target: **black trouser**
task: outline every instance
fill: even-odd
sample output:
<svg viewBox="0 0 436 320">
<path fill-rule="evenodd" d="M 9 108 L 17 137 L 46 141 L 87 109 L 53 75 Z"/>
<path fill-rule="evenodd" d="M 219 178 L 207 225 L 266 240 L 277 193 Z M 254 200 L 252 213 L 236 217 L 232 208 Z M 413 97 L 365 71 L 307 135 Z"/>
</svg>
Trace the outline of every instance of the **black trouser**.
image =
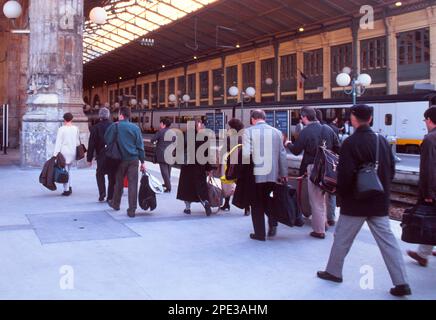
<svg viewBox="0 0 436 320">
<path fill-rule="evenodd" d="M 171 190 L 171 167 L 169 164 L 163 163 L 159 163 L 160 170 L 164 181 L 164 184 L 167 190 Z"/>
<path fill-rule="evenodd" d="M 265 214 L 268 215 L 268 202 L 270 197 L 270 193 L 274 190 L 275 183 L 271 182 L 267 182 L 265 183 L 256 183 L 256 199 L 252 207 L 252 218 L 254 230 L 255 235 L 264 239 L 266 235 L 265 228 Z M 268 221 L 269 227 L 277 226 L 277 221 L 269 217 Z"/>
<path fill-rule="evenodd" d="M 115 172 L 107 173 L 108 179 L 108 185 L 107 192 L 106 194 L 105 171 L 104 165 L 98 162 L 97 163 L 96 178 L 99 192 L 99 196 L 103 198 L 107 195 L 107 200 L 112 200 L 113 198 L 115 183 L 115 176 L 116 176 Z"/>
<path fill-rule="evenodd" d="M 131 161 L 122 161 L 117 170 L 116 177 L 115 192 L 114 190 L 113 205 L 116 207 L 120 208 L 121 197 L 123 193 L 124 183 L 124 178 L 127 174 L 128 186 L 128 199 L 129 205 L 128 212 L 134 213 L 137 207 L 138 182 L 139 160 L 133 160 Z"/>
</svg>

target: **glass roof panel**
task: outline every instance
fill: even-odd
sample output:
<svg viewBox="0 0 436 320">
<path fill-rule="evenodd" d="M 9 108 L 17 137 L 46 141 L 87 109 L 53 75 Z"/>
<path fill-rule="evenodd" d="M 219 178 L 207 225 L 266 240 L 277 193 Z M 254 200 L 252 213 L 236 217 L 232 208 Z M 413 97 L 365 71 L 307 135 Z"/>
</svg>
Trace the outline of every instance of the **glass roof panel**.
<svg viewBox="0 0 436 320">
<path fill-rule="evenodd" d="M 97 25 L 88 21 L 85 22 L 84 31 L 84 54 L 83 58 L 85 64 L 90 61 L 119 47 L 134 40 L 145 36 L 150 32 L 160 27 L 177 20 L 217 0 L 110 0 L 109 4 L 104 7 L 108 15 L 108 19 L 105 25 Z"/>
</svg>

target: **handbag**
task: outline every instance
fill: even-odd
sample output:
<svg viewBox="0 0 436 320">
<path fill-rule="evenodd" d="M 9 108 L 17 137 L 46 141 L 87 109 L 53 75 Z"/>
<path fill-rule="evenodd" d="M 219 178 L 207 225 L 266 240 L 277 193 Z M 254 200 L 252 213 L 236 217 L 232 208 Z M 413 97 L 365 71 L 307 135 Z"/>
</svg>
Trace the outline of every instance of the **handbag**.
<svg viewBox="0 0 436 320">
<path fill-rule="evenodd" d="M 339 156 L 335 153 L 327 149 L 324 142 L 323 146 L 319 146 L 314 162 L 314 166 L 310 176 L 310 181 L 317 186 L 323 191 L 331 194 L 335 194 L 337 190 L 337 169 L 339 160 Z"/>
<path fill-rule="evenodd" d="M 223 191 L 218 186 L 214 179 L 213 180 L 210 176 L 207 184 L 207 188 L 210 206 L 213 207 L 221 207 L 223 203 Z"/>
<path fill-rule="evenodd" d="M 235 146 L 225 155 L 224 160 L 225 163 L 224 168 L 224 173 L 220 178 L 222 184 L 232 184 L 236 183 L 237 179 L 236 166 L 240 163 L 234 164 L 231 163 L 231 156 L 234 152 L 238 152 L 238 157 L 239 155 L 238 148 L 243 146 L 241 145 L 243 144 L 239 144 Z"/>
<path fill-rule="evenodd" d="M 401 225 L 402 229 L 402 233 L 401 240 L 410 243 L 429 245 L 436 245 L 436 205 L 428 205 L 418 204 L 408 212 L 403 214 L 402 219 Z"/>
<path fill-rule="evenodd" d="M 354 198 L 360 200 L 366 199 L 380 195 L 385 194 L 384 188 L 379 178 L 377 173 L 379 164 L 379 146 L 380 142 L 378 133 L 376 133 L 376 156 L 375 163 L 366 164 L 359 168 L 356 174 L 356 177 L 354 193 Z"/>
<path fill-rule="evenodd" d="M 61 184 L 67 183 L 69 179 L 69 175 L 68 171 L 64 168 L 61 167 L 57 165 L 54 168 L 54 181 L 57 183 L 63 183 Z"/>
<path fill-rule="evenodd" d="M 122 159 L 120 148 L 118 141 L 118 126 L 119 125 L 115 124 L 115 136 L 112 142 L 107 145 L 105 151 L 105 165 L 108 167 L 107 170 L 115 170 L 118 166 L 120 163 Z"/>
<path fill-rule="evenodd" d="M 80 133 L 79 131 L 79 143 L 80 143 L 76 148 L 76 159 L 77 161 L 82 159 L 84 158 L 87 151 L 87 150 L 84 144 L 82 142 L 81 144 Z"/>
</svg>

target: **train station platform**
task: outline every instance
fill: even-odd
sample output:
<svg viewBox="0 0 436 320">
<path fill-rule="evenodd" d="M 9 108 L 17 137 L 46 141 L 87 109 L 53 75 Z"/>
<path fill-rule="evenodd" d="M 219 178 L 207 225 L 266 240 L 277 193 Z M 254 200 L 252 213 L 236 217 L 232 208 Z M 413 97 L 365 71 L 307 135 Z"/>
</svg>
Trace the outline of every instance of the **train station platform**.
<svg viewBox="0 0 436 320">
<path fill-rule="evenodd" d="M 125 194 L 119 213 L 109 209 L 106 203 L 98 203 L 94 169 L 73 169 L 72 176 L 73 193 L 71 197 L 62 197 L 60 191 L 51 192 L 38 183 L 39 170 L 20 168 L 14 165 L 0 166 L 1 203 L 0 208 L 0 255 L 1 259 L 0 286 L 0 299 L 231 299 L 396 299 L 387 292 L 392 284 L 374 240 L 366 226 L 359 235 L 346 261 L 344 272 L 344 284 L 334 284 L 318 279 L 315 271 L 324 269 L 332 245 L 334 228 L 330 228 L 324 241 L 309 237 L 310 224 L 298 229 L 279 226 L 277 237 L 264 243 L 248 239 L 252 229 L 251 218 L 244 216 L 242 211 L 234 208 L 228 213 L 219 213 L 207 218 L 199 204 L 193 205 L 191 217 L 183 214 L 184 204 L 176 199 L 178 169 L 173 171 L 173 193 L 158 195 L 158 208 L 152 212 L 142 213 L 139 209 L 137 218 L 128 218 L 125 212 L 127 201 Z M 422 268 L 404 255 L 413 295 L 406 299 L 436 299 L 436 258 L 431 258 L 428 268 Z M 369 270 L 374 275 L 368 289 L 360 283 Z M 157 166 L 147 162 L 148 169 L 160 179 Z M 399 223 L 392 221 L 392 227 L 398 238 L 400 234 Z M 403 252 L 416 246 L 400 242 Z"/>
</svg>

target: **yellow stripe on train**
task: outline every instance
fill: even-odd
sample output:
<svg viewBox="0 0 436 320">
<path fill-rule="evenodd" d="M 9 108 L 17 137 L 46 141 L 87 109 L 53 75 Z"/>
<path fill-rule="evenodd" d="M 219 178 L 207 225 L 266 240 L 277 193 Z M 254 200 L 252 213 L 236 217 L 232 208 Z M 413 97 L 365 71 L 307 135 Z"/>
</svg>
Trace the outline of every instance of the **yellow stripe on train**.
<svg viewBox="0 0 436 320">
<path fill-rule="evenodd" d="M 414 139 L 397 139 L 397 145 L 421 145 L 423 141 L 424 140 Z"/>
</svg>

